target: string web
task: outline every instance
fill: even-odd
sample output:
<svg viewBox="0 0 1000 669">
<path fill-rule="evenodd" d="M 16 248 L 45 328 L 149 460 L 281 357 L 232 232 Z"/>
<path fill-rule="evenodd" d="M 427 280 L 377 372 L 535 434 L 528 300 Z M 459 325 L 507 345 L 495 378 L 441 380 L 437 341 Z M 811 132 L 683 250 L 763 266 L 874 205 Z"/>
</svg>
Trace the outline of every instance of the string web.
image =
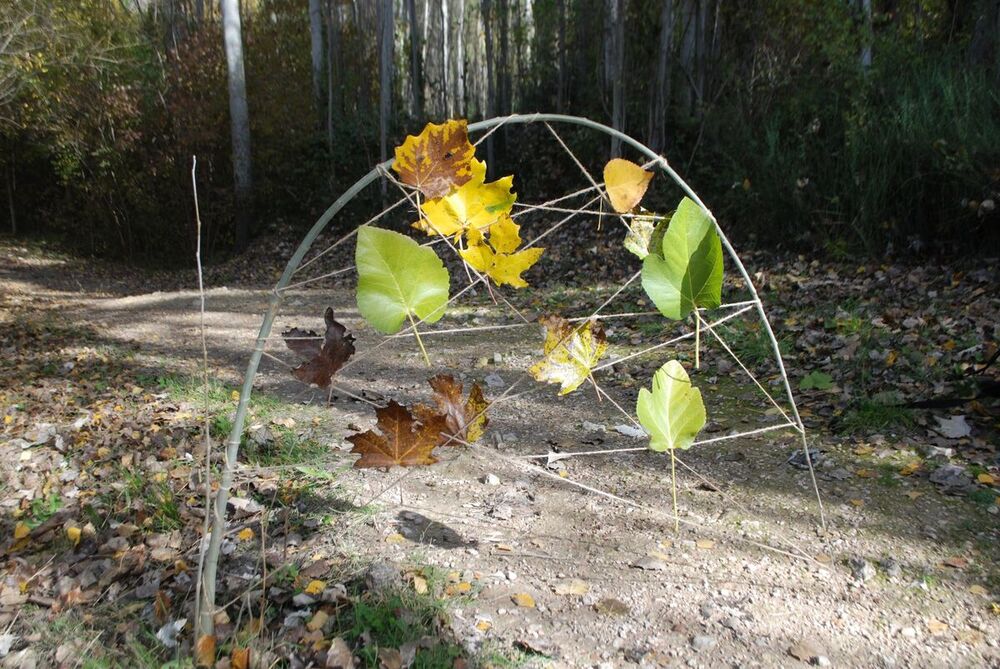
<svg viewBox="0 0 1000 669">
<path fill-rule="evenodd" d="M 496 308 L 491 315 L 504 322 L 461 326 L 429 324 L 416 316 L 397 333 L 381 336 L 373 345 L 361 347 L 338 371 L 325 398 L 329 404 L 335 393 L 370 406 L 383 406 L 386 400 L 355 386 L 347 372 L 358 364 L 384 354 L 388 346 L 410 346 L 409 339 L 459 336 L 527 329 L 529 337 L 536 337 L 540 327 L 490 284 L 489 277 L 464 263 L 458 246 L 445 234 L 421 241 L 421 247 L 445 247 L 445 254 L 452 254 L 463 267 L 465 285 L 448 297 L 447 308 L 472 294 L 486 293 Z M 805 448 L 805 429 L 797 409 L 780 353 L 775 361 L 787 396 L 778 400 L 727 340 L 726 326 L 756 311 L 770 334 L 762 303 L 731 246 L 717 227 L 730 259 L 738 264 L 752 299 L 729 301 L 709 312 L 697 308 L 694 313 L 701 331 L 719 346 L 780 419 L 777 423 L 695 440 L 693 447 L 745 438 L 785 430 L 797 433 Z M 535 464 L 541 460 L 545 465 L 569 459 L 645 453 L 650 460 L 667 457 L 642 445 L 610 448 L 554 450 L 512 455 L 450 435 L 447 441 L 465 445 L 458 456 L 494 466 L 499 460 L 507 466 L 616 504 L 642 510 L 664 520 L 711 533 L 719 533 L 705 522 L 674 513 L 667 506 L 657 507 Z M 563 195 L 537 203 L 516 202 L 510 215 L 514 220 L 535 221 L 553 215 L 557 218 L 522 246 L 529 249 L 568 224 L 583 218 L 622 227 L 626 232 L 630 230 L 629 221 L 642 214 L 619 214 L 605 207 L 608 201 L 604 183 L 595 179 L 548 121 L 543 124 L 589 185 Z M 595 366 L 587 380 L 598 401 L 613 408 L 625 423 L 641 431 L 637 418 L 599 381 L 598 374 L 689 341 L 696 336 L 693 330 L 656 340 L 629 354 L 610 358 Z M 295 291 L 350 275 L 357 268 L 352 264 L 317 273 L 320 261 L 357 236 L 358 225 L 328 245 L 305 257 L 290 272 L 288 281 L 273 292 L 274 305 Z M 635 284 L 641 272 L 635 272 L 594 308 L 565 317 L 577 326 L 567 338 L 593 319 L 605 322 L 633 322 L 660 314 L 654 310 L 607 310 Z M 400 196 L 362 224 L 375 224 L 393 213 L 420 214 L 420 192 L 398 180 L 384 165 L 377 167 L 377 177 L 386 181 Z M 526 368 L 499 392 L 488 398 L 490 412 L 510 401 L 540 393 L 550 397 L 554 392 L 553 386 L 534 382 Z M 759 540 L 743 534 L 719 536 L 788 557 L 814 562 L 814 558 L 792 540 L 773 536 Z M 281 335 L 265 333 L 263 328 L 256 341 L 260 355 L 288 370 L 294 367 Z M 744 504 L 721 485 L 677 456 L 677 465 L 690 476 L 720 494 L 725 504 L 753 515 Z M 404 481 L 422 475 L 420 468 L 407 468 L 359 504 L 364 505 L 376 502 L 400 487 Z M 661 170 L 679 184 L 702 208 L 708 211 L 662 157 L 648 160 L 642 167 Z M 823 505 L 807 448 L 806 457 L 821 524 L 825 525 Z M 397 505 L 402 508 L 441 515 L 440 509 L 426 509 L 411 501 Z M 498 122 L 476 140 L 477 146 L 515 116 Z M 307 388 L 297 393 L 296 401 L 308 396 L 309 403 L 318 400 L 316 388 Z M 343 463 L 339 457 L 315 465 Z M 352 521 L 338 531 L 343 535 L 353 526 Z M 322 340 L 323 335 L 295 337 Z M 453 274 L 453 282 L 464 278 L 459 274 Z"/>
</svg>

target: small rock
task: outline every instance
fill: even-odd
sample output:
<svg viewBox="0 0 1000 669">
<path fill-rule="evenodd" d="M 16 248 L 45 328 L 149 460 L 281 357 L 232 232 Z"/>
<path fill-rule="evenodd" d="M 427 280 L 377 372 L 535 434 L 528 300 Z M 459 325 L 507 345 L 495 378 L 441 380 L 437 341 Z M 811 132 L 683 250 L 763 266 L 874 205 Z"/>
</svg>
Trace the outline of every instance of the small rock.
<svg viewBox="0 0 1000 669">
<path fill-rule="evenodd" d="M 930 475 L 929 480 L 933 483 L 948 488 L 962 488 L 971 484 L 972 482 L 970 478 L 966 476 L 964 468 L 958 465 L 948 464 L 938 468 Z"/>
<path fill-rule="evenodd" d="M 633 563 L 631 566 L 637 568 L 644 570 L 663 571 L 667 570 L 667 565 L 663 561 L 650 556 L 646 556 Z"/>
<path fill-rule="evenodd" d="M 912 627 L 903 627 L 900 631 L 900 635 L 906 638 L 912 639 L 916 638 L 917 634 L 917 630 Z"/>
<path fill-rule="evenodd" d="M 797 449 L 788 457 L 787 464 L 800 469 L 808 469 L 810 462 L 814 467 L 820 464 L 823 458 L 823 452 L 818 449 L 809 449 L 809 459 L 807 460 L 805 452 L 801 449 Z"/>
<path fill-rule="evenodd" d="M 488 387 L 493 388 L 497 388 L 504 387 L 507 385 L 501 376 L 494 372 L 487 375 L 484 380 Z"/>
<path fill-rule="evenodd" d="M 851 571 L 851 575 L 855 580 L 863 583 L 871 579 L 876 575 L 876 571 L 873 565 L 866 560 L 855 555 L 848 560 L 848 565 Z"/>
<path fill-rule="evenodd" d="M 293 597 L 293 604 L 297 607 L 305 607 L 312 606 L 317 601 L 312 597 L 304 593 L 299 593 Z"/>
<path fill-rule="evenodd" d="M 587 432 L 594 432 L 605 433 L 606 429 L 604 425 L 598 424 L 588 421 L 583 421 L 582 425 L 582 429 Z"/>
<path fill-rule="evenodd" d="M 894 558 L 888 558 L 880 562 L 880 564 L 887 576 L 891 579 L 899 578 L 902 574 L 902 570 L 900 565 Z"/>
<path fill-rule="evenodd" d="M 717 641 L 714 637 L 706 635 L 694 635 L 691 640 L 691 645 L 695 650 L 699 652 L 710 649 L 716 645 Z"/>
<path fill-rule="evenodd" d="M 480 482 L 486 485 L 494 486 L 498 486 L 501 482 L 498 476 L 491 473 L 487 474 L 480 478 Z"/>
<path fill-rule="evenodd" d="M 369 589 L 375 592 L 383 592 L 391 589 L 398 585 L 400 578 L 399 572 L 396 567 L 387 562 L 381 561 L 371 565 L 367 571 L 365 579 Z"/>
<path fill-rule="evenodd" d="M 833 665 L 827 656 L 823 655 L 819 655 L 813 659 L 812 663 L 817 666 L 822 667 L 829 667 Z"/>
</svg>

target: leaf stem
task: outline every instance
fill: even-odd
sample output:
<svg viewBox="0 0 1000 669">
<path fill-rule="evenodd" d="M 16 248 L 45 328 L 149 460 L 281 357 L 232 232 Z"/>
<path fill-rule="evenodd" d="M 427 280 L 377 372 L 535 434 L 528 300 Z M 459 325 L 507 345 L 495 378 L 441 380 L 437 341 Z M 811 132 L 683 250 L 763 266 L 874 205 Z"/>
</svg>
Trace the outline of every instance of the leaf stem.
<svg viewBox="0 0 1000 669">
<path fill-rule="evenodd" d="M 427 367 L 431 367 L 431 363 L 428 355 L 418 331 L 417 325 L 413 318 L 412 314 L 407 310 L 407 316 L 411 324 L 415 338 L 419 346 Z"/>
<path fill-rule="evenodd" d="M 695 318 L 695 369 L 700 369 L 700 326 L 701 320 L 696 306 L 695 308 L 694 314 Z"/>
<path fill-rule="evenodd" d="M 679 521 L 677 497 L 676 474 L 676 461 L 674 449 L 670 449 L 671 465 L 671 472 L 673 512 L 675 523 L 675 534 L 679 534 Z"/>
</svg>

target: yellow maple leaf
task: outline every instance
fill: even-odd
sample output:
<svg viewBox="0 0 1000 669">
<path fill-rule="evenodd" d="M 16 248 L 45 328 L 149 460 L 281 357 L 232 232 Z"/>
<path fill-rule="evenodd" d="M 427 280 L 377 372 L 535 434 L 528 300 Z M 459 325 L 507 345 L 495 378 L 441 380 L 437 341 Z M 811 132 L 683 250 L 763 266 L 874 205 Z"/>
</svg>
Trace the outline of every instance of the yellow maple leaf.
<svg viewBox="0 0 1000 669">
<path fill-rule="evenodd" d="M 15 526 L 13 534 L 16 541 L 22 540 L 30 535 L 31 529 L 26 523 L 22 522 L 18 522 Z"/>
<path fill-rule="evenodd" d="M 324 590 L 326 586 L 325 581 L 319 580 L 313 580 L 304 588 L 303 592 L 308 595 L 317 595 L 321 594 Z"/>
<path fill-rule="evenodd" d="M 646 192 L 653 173 L 630 161 L 624 159 L 616 158 L 608 162 L 604 169 L 604 178 L 608 196 L 615 211 L 619 213 L 628 213 L 639 204 Z"/>
<path fill-rule="evenodd" d="M 537 247 L 516 251 L 521 242 L 518 225 L 507 215 L 503 215 L 490 229 L 488 245 L 483 234 L 476 228 L 469 228 L 469 244 L 467 248 L 460 251 L 461 256 L 471 267 L 487 275 L 498 285 L 510 285 L 516 288 L 522 288 L 529 285 L 520 275 L 535 264 L 543 253 L 545 249 Z"/>
<path fill-rule="evenodd" d="M 73 544 L 75 546 L 79 544 L 82 536 L 82 531 L 80 527 L 66 527 L 66 533 L 67 537 Z"/>
<path fill-rule="evenodd" d="M 472 176 L 472 164 L 475 149 L 468 139 L 467 120 L 449 120 L 442 124 L 428 123 L 419 135 L 407 137 L 403 144 L 395 148 L 395 159 L 391 168 L 398 173 L 402 182 L 416 187 L 430 199 L 447 195 L 452 189 L 469 181 Z"/>
<path fill-rule="evenodd" d="M 589 320 L 576 327 L 568 321 L 558 316 L 548 316 L 539 320 L 547 331 L 544 346 L 545 359 L 532 366 L 529 370 L 536 380 L 551 383 L 561 383 L 560 395 L 568 394 L 577 388 L 590 376 L 593 369 L 607 350 L 608 345 L 601 322 L 596 320 Z"/>
<path fill-rule="evenodd" d="M 447 195 L 421 203 L 421 219 L 412 226 L 431 235 L 454 236 L 456 240 L 472 228 L 484 234 L 503 215 L 509 213 L 517 197 L 512 191 L 513 175 L 485 184 L 486 166 L 484 162 L 472 158 L 470 170 L 471 175 L 469 180 Z"/>
</svg>

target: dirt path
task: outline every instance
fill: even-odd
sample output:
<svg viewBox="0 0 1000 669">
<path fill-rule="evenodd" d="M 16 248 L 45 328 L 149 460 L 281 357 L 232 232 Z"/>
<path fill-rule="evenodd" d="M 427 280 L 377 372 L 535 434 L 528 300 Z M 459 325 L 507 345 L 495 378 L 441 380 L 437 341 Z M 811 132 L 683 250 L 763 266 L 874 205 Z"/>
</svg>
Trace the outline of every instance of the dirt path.
<svg viewBox="0 0 1000 669">
<path fill-rule="evenodd" d="M 562 667 L 758 666 L 951 667 L 1000 666 L 1000 618 L 993 610 L 992 558 L 984 546 L 996 541 L 997 516 L 926 482 L 888 473 L 865 474 L 871 457 L 897 457 L 896 434 L 874 435 L 865 449 L 817 429 L 809 437 L 825 453 L 817 473 L 826 508 L 827 530 L 821 532 L 808 472 L 785 463 L 799 442 L 789 428 L 695 448 L 683 454 L 685 463 L 712 483 L 683 468 L 679 473 L 680 533 L 673 533 L 668 458 L 646 451 L 528 461 L 524 455 L 640 447 L 645 443 L 615 429 L 627 421 L 608 401 L 599 402 L 587 387 L 560 399 L 553 388 L 523 380 L 509 399 L 492 408 L 487 435 L 476 449 L 449 449 L 439 466 L 387 473 L 351 470 L 346 436 L 375 422 L 372 406 L 339 392 L 325 408 L 326 394 L 302 388 L 277 362 L 266 360 L 255 392 L 281 402 L 282 412 L 301 425 L 313 425 L 327 452 L 316 464 L 332 474 L 328 489 L 315 497 L 313 511 L 321 515 L 336 499 L 373 510 L 362 521 L 320 528 L 290 552 L 308 560 L 356 553 L 367 564 L 388 563 L 401 572 L 437 567 L 466 598 L 451 611 L 451 630 L 465 647 L 483 655 L 495 647 L 520 648 L 523 663 Z M 362 324 L 348 292 L 306 291 L 289 295 L 274 332 L 290 326 L 319 327 L 323 308 L 329 304 L 357 337 L 358 361 L 339 378 L 344 389 L 377 403 L 389 397 L 408 404 L 429 399 L 425 378 L 446 371 L 480 384 L 492 399 L 522 375 L 541 350 L 537 327 L 428 337 L 433 369 L 427 370 L 412 339 L 399 339 L 370 353 L 380 338 Z M 197 379 L 200 354 L 198 295 L 193 290 L 110 297 L 34 281 L 29 270 L 5 278 L 8 307 L 23 300 L 35 309 L 57 309 L 65 321 L 92 327 L 108 345 L 132 349 L 139 365 Z M 230 386 L 239 382 L 268 296 L 262 291 L 216 289 L 209 291 L 206 319 L 212 375 Z M 776 424 L 781 418 L 726 361 L 725 352 L 708 345 L 696 382 L 705 389 L 710 437 Z M 646 376 L 607 372 L 601 383 L 622 406 L 630 409 Z M 483 304 L 451 315 L 449 325 L 486 325 L 511 322 Z M 285 361 L 295 362 L 277 340 L 267 349 Z M 632 505 L 582 488 L 586 486 L 631 501 Z M 667 360 L 652 355 L 646 368 Z"/>
</svg>

